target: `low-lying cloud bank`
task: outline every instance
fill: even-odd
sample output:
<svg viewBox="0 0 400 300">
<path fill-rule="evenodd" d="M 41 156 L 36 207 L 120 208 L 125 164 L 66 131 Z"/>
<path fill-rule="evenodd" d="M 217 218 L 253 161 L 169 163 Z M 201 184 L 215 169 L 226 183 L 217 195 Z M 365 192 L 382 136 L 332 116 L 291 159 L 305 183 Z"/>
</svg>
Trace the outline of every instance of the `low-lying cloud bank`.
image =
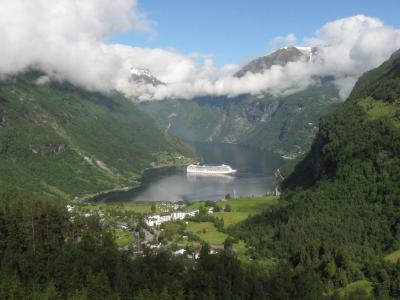
<svg viewBox="0 0 400 300">
<path fill-rule="evenodd" d="M 358 77 L 366 71 L 379 65 L 400 47 L 400 30 L 386 25 L 379 19 L 359 15 L 330 22 L 316 31 L 315 36 L 304 39 L 300 44 L 319 48 L 318 54 L 310 62 L 305 61 L 290 63 L 285 66 L 275 66 L 261 74 L 248 74 L 238 79 L 232 75 L 241 67 L 237 65 L 227 65 L 219 69 L 215 67 L 211 58 L 206 57 L 199 63 L 196 54 L 185 54 L 169 49 L 149 49 L 117 44 L 109 44 L 104 41 L 109 37 L 130 30 L 153 32 L 152 22 L 138 10 L 136 0 L 38 0 L 34 1 L 18 0 L 2 0 L 0 11 L 0 77 L 17 73 L 33 67 L 42 69 L 52 79 L 66 80 L 91 90 L 106 91 L 117 90 L 134 99 L 141 100 L 158 100 L 168 98 L 192 98 L 197 96 L 214 95 L 234 96 L 247 93 L 258 95 L 266 92 L 279 96 L 295 92 L 317 83 L 317 78 L 323 76 L 333 76 L 343 98 L 347 96 Z M 155 76 L 167 84 L 155 86 L 135 84 L 129 80 L 131 67 L 149 69 Z M 297 40 L 296 36 L 292 33 L 285 37 L 278 37 L 270 43 L 293 45 Z"/>
</svg>

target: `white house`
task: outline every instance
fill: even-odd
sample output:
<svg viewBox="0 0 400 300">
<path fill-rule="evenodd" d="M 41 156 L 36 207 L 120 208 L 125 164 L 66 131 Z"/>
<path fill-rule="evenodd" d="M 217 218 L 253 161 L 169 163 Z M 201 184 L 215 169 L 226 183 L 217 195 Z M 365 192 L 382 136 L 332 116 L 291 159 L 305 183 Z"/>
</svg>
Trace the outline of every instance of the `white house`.
<svg viewBox="0 0 400 300">
<path fill-rule="evenodd" d="M 199 210 L 195 210 L 189 212 L 175 211 L 171 213 L 167 213 L 151 215 L 145 216 L 144 220 L 147 225 L 151 227 L 160 225 L 163 223 L 172 221 L 181 220 L 185 219 L 186 217 L 190 217 L 194 216 L 199 213 Z"/>
<path fill-rule="evenodd" d="M 166 214 L 161 214 L 160 217 L 160 223 L 163 223 L 168 222 L 172 220 L 172 215 L 168 213 L 164 213 Z"/>
<path fill-rule="evenodd" d="M 181 211 L 174 211 L 176 212 L 172 212 L 172 220 L 181 220 L 185 219 L 186 215 L 186 213 Z"/>
<path fill-rule="evenodd" d="M 160 222 L 161 218 L 160 215 L 149 215 L 144 218 L 145 223 L 149 226 L 151 227 L 156 226 L 158 226 L 162 223 Z"/>
<path fill-rule="evenodd" d="M 186 215 L 187 216 L 192 217 L 199 213 L 199 210 L 192 210 L 194 211 L 187 212 Z"/>
<path fill-rule="evenodd" d="M 185 249 L 180 249 L 178 250 L 173 253 L 175 257 L 176 256 L 184 255 L 186 251 Z"/>
</svg>

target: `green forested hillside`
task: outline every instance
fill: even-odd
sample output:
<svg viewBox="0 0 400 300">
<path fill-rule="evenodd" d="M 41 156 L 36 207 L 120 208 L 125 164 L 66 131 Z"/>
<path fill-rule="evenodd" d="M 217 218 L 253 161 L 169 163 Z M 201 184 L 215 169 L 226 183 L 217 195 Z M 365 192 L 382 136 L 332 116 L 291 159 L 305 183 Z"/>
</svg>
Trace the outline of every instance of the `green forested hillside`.
<svg viewBox="0 0 400 300">
<path fill-rule="evenodd" d="M 41 75 L 37 72 L 31 72 L 0 81 L 0 181 L 10 185 L 54 195 L 66 199 L 115 188 L 135 185 L 138 177 L 144 169 L 153 166 L 181 162 L 176 157 L 183 155 L 190 157 L 193 152 L 175 138 L 163 133 L 154 126 L 152 121 L 142 113 L 128 100 L 117 94 L 104 95 L 83 90 L 68 83 L 50 82 L 42 84 L 36 82 Z"/>
<path fill-rule="evenodd" d="M 331 111 L 341 103 L 338 100 L 338 93 L 336 88 L 330 83 L 325 83 L 320 86 L 314 86 L 293 95 L 288 96 L 281 100 L 279 107 L 273 114 L 271 118 L 268 122 L 261 122 L 240 137 L 238 142 L 272 150 L 282 154 L 289 154 L 297 156 L 300 153 L 306 152 L 310 147 L 318 130 L 319 121 L 320 117 Z"/>
<path fill-rule="evenodd" d="M 317 131 L 319 118 L 335 108 L 340 102 L 337 89 L 328 81 L 324 81 L 321 85 L 311 87 L 305 90 L 286 97 L 275 98 L 267 95 L 260 97 L 244 95 L 233 98 L 223 97 L 207 97 L 191 100 L 170 100 L 147 102 L 140 103 L 139 107 L 155 120 L 159 128 L 168 130 L 174 134 L 186 140 L 193 141 L 213 141 L 246 144 L 288 155 L 297 155 L 308 150 Z"/>
<path fill-rule="evenodd" d="M 285 264 L 281 264 L 268 272 L 260 266 L 252 264 L 242 264 L 229 248 L 217 255 L 209 255 L 209 246 L 203 245 L 198 259 L 191 259 L 184 256 L 173 256 L 165 251 L 153 252 L 148 249 L 141 255 L 133 258 L 131 251 L 120 251 L 115 243 L 112 228 L 105 227 L 98 216 L 84 217 L 76 213 L 70 214 L 60 203 L 36 198 L 29 194 L 10 191 L 4 194 L 4 189 L 0 189 L 0 299 L 23 300 L 27 299 L 70 300 L 130 300 L 239 299 L 257 300 L 278 299 L 322 299 L 323 287 L 316 276 L 308 270 L 294 272 Z"/>
<path fill-rule="evenodd" d="M 353 282 L 366 279 L 373 282 L 376 299 L 396 298 L 400 296 L 397 268 L 382 260 L 386 255 L 400 248 L 400 129 L 399 122 L 400 100 L 400 67 L 399 63 L 400 52 L 396 52 L 390 60 L 377 69 L 367 73 L 360 79 L 349 99 L 341 108 L 322 118 L 319 131 L 309 154 L 296 166 L 295 170 L 283 183 L 285 198 L 288 204 L 256 217 L 250 219 L 237 228 L 237 233 L 255 246 L 257 255 L 271 257 L 279 257 L 288 261 L 296 268 L 312 268 L 328 287 L 343 287 Z"/>
</svg>

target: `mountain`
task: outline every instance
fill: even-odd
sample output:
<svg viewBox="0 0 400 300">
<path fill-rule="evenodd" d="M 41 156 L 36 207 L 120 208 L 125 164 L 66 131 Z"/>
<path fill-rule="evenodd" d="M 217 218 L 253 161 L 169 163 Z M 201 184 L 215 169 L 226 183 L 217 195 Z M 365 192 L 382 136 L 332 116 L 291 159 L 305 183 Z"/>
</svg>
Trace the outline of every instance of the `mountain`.
<svg viewBox="0 0 400 300">
<path fill-rule="evenodd" d="M 67 82 L 50 81 L 38 72 L 30 72 L 25 74 L 14 76 L 0 82 L 0 182 L 9 185 L 69 199 L 106 190 L 136 185 L 144 169 L 162 165 L 183 163 L 193 155 L 191 149 L 172 136 L 164 133 L 155 127 L 152 120 L 146 116 L 131 102 L 117 93 L 104 94 L 86 91 Z"/>
<path fill-rule="evenodd" d="M 238 77 L 242 77 L 248 72 L 256 74 L 257 73 L 261 73 L 275 65 L 283 66 L 290 62 L 294 62 L 302 60 L 305 61 L 309 61 L 313 55 L 317 54 L 317 48 L 305 47 L 296 47 L 292 46 L 279 49 L 270 54 L 261 57 L 251 61 L 234 75 Z"/>
<path fill-rule="evenodd" d="M 203 97 L 190 100 L 185 99 L 173 100 L 169 99 L 161 101 L 143 102 L 139 104 L 139 108 L 153 118 L 159 128 L 165 129 L 183 139 L 190 141 L 212 141 L 228 143 L 240 143 L 274 151 L 283 155 L 296 157 L 309 149 L 318 127 L 319 118 L 341 103 L 337 89 L 329 78 L 321 78 L 320 83 L 310 87 L 303 91 L 284 97 L 274 97 L 270 95 L 264 95 L 260 97 L 249 95 L 242 95 L 234 98 L 222 97 Z M 318 55 L 318 48 L 295 47 L 288 47 L 276 51 L 268 55 L 253 60 L 235 74 L 239 77 L 243 76 L 248 72 L 259 73 L 269 68 L 273 65 L 284 65 L 289 62 L 301 60 L 309 61 Z"/>
<path fill-rule="evenodd" d="M 330 111 L 340 103 L 337 90 L 333 85 L 328 82 L 318 86 L 314 86 L 304 91 L 296 93 L 290 96 L 276 98 L 266 95 L 260 98 L 249 95 L 245 95 L 233 98 L 219 97 L 207 97 L 191 100 L 168 100 L 139 103 L 139 108 L 152 117 L 159 128 L 166 129 L 183 139 L 190 141 L 213 141 L 245 144 L 275 151 L 284 155 L 294 155 L 305 152 L 310 146 L 317 130 L 320 116 Z"/>
<path fill-rule="evenodd" d="M 160 129 L 165 129 L 183 139 L 190 141 L 214 141 L 230 143 L 240 143 L 274 151 L 284 155 L 297 156 L 308 150 L 316 133 L 320 116 L 324 115 L 341 103 L 337 89 L 329 78 L 321 78 L 320 83 L 286 97 L 274 97 L 270 95 L 264 95 L 260 97 L 249 95 L 243 95 L 232 98 L 224 97 L 203 97 L 190 100 L 185 99 L 144 102 L 139 104 L 139 108 L 153 118 Z M 276 64 L 281 65 L 301 59 L 310 60 L 313 55 L 317 55 L 317 48 L 290 47 L 282 49 L 263 57 L 254 60 L 240 70 L 236 75 L 241 76 L 248 72 L 260 72 Z"/>
<path fill-rule="evenodd" d="M 284 155 L 295 157 L 304 153 L 310 148 L 316 133 L 318 129 L 320 117 L 331 111 L 342 103 L 339 99 L 338 92 L 335 86 L 329 82 L 325 82 L 320 85 L 310 87 L 305 90 L 286 97 L 276 99 L 278 106 L 272 115 L 271 118 L 257 124 L 239 137 L 238 142 L 256 147 L 269 149 Z"/>
<path fill-rule="evenodd" d="M 138 84 L 145 84 L 143 85 L 149 84 L 154 86 L 163 85 L 165 84 L 153 75 L 148 69 L 136 68 L 131 68 L 131 74 L 130 81 L 135 83 Z"/>
<path fill-rule="evenodd" d="M 355 85 L 344 107 L 322 120 L 319 133 L 310 153 L 298 167 L 296 171 L 284 182 L 285 186 L 290 187 L 299 185 L 304 186 L 311 185 L 324 178 L 334 178 L 340 169 L 337 158 L 335 158 L 339 153 L 333 154 L 332 149 L 337 152 L 345 150 L 349 148 L 359 151 L 365 151 L 365 153 L 358 152 L 351 155 L 362 157 L 366 156 L 370 151 L 379 151 L 374 148 L 377 145 L 368 145 L 375 136 L 366 136 L 370 132 L 365 132 L 359 135 L 354 135 L 357 129 L 362 130 L 361 126 L 365 126 L 365 129 L 374 126 L 381 126 L 380 131 L 387 127 L 388 133 L 393 131 L 395 133 L 400 124 L 400 51 L 396 51 L 390 59 L 378 68 L 364 74 Z M 339 145 L 329 144 L 332 135 L 336 137 L 341 137 Z M 381 149 L 383 157 L 387 155 L 386 151 L 390 151 L 393 146 L 388 144 L 389 149 Z M 370 128 L 374 134 L 378 128 Z M 342 155 L 350 160 L 354 157 L 346 157 L 347 153 Z M 368 139 L 363 141 L 359 137 L 364 137 Z M 353 126 L 353 130 L 345 131 Z M 308 172 L 307 176 L 303 176 L 304 172 Z M 347 115 L 347 120 L 341 119 Z M 377 146 L 383 147 L 383 143 Z M 302 181 L 298 182 L 301 177 Z M 369 159 L 368 155 L 365 159 Z"/>
<path fill-rule="evenodd" d="M 397 299 L 399 294 L 398 281 L 399 268 L 382 259 L 391 252 L 398 253 L 400 246 L 400 87 L 400 49 L 386 62 L 376 69 L 366 73 L 358 81 L 345 104 L 321 119 L 320 127 L 310 151 L 303 160 L 298 163 L 293 173 L 283 181 L 284 196 L 281 206 L 247 221 L 237 228 L 240 236 L 246 239 L 256 250 L 257 255 L 286 259 L 295 269 L 304 268 L 311 269 L 320 276 L 327 288 L 339 288 L 355 282 L 366 282 L 374 287 L 376 299 Z M 355 299 L 369 299 L 368 294 Z"/>
</svg>

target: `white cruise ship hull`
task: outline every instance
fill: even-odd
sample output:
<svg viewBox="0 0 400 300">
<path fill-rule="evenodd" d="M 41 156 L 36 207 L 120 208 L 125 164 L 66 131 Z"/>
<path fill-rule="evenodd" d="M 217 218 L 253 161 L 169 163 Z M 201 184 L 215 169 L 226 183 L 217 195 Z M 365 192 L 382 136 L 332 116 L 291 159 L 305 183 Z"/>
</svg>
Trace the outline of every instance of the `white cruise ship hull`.
<svg viewBox="0 0 400 300">
<path fill-rule="evenodd" d="M 211 166 L 193 165 L 189 165 L 187 168 L 187 173 L 197 174 L 208 175 L 222 175 L 233 174 L 237 172 L 238 171 L 231 168 L 231 167 L 226 165 L 216 166 Z"/>
</svg>

